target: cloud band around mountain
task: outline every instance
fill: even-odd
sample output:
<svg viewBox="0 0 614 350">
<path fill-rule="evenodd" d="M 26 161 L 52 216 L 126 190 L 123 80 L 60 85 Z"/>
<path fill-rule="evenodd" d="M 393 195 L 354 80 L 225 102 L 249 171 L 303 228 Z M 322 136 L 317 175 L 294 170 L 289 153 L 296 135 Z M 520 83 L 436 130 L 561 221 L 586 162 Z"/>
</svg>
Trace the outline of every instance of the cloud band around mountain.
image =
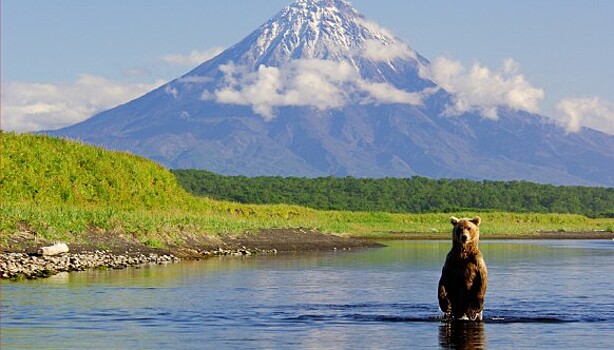
<svg viewBox="0 0 614 350">
<path fill-rule="evenodd" d="M 373 82 L 362 79 L 356 70 L 348 63 L 319 60 L 298 60 L 279 68 L 262 66 L 257 72 L 249 72 L 245 68 L 231 64 L 222 67 L 226 84 L 215 91 L 206 91 L 201 98 L 225 103 L 251 106 L 254 111 L 268 120 L 274 118 L 276 108 L 286 106 L 308 106 L 321 110 L 342 108 L 354 98 L 364 104 L 404 103 L 417 106 L 433 91 L 409 92 L 396 88 L 390 84 Z M 56 129 L 80 122 L 100 112 L 140 96 L 163 84 L 163 80 L 152 83 L 136 83 L 114 80 L 90 74 L 82 74 L 76 81 L 59 83 L 2 82 L 2 129 L 23 132 Z M 455 96 L 454 104 L 448 107 L 447 114 L 456 115 L 471 111 L 477 111 L 485 117 L 496 119 L 498 105 L 539 113 L 538 103 L 544 98 L 544 92 L 530 84 L 518 71 L 518 63 L 508 58 L 498 72 L 476 63 L 468 71 L 457 61 L 445 58 L 436 58 L 430 66 L 421 68 L 421 77 L 434 80 Z M 614 135 L 614 103 L 597 97 L 565 98 L 556 105 L 552 118 L 570 133 L 579 132 L 584 126 Z M 206 83 L 211 81 L 211 77 L 184 77 L 177 82 L 188 84 Z M 177 90 L 167 89 L 168 94 L 178 94 Z M 388 57 L 395 52 L 389 51 Z"/>
<path fill-rule="evenodd" d="M 214 100 L 219 103 L 245 105 L 253 107 L 254 112 L 271 121 L 275 116 L 275 107 L 306 106 L 320 110 L 339 109 L 352 102 L 356 102 L 360 104 L 390 104 L 397 103 L 401 104 L 420 105 L 425 93 L 417 92 L 409 92 L 396 88 L 390 84 L 373 82 L 363 79 L 353 66 L 345 62 L 316 59 L 305 59 L 303 60 L 293 60 L 281 67 L 269 67 L 262 64 L 255 73 L 246 67 L 238 66 L 232 63 L 221 65 L 220 69 L 224 75 L 224 86 L 214 91 L 205 91 L 201 98 L 205 100 Z"/>
</svg>

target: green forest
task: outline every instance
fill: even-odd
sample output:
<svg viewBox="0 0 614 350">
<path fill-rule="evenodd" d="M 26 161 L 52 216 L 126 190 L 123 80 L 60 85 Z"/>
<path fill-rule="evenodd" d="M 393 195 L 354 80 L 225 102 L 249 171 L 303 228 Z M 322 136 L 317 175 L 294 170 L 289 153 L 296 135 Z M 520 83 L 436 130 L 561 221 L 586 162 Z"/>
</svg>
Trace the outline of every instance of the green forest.
<svg viewBox="0 0 614 350">
<path fill-rule="evenodd" d="M 377 179 L 345 177 L 304 178 L 225 176 L 202 170 L 172 170 L 180 184 L 191 193 L 216 199 L 255 204 L 293 204 L 326 210 L 363 211 L 378 211 L 396 213 L 416 213 L 453 212 L 473 210 L 486 211 L 502 211 L 524 213 L 560 213 L 581 214 L 590 217 L 614 217 L 614 188 L 571 186 L 558 186 L 532 183 L 525 181 L 474 181 L 459 179 L 431 179 L 423 177 L 402 178 L 385 178 Z"/>
</svg>

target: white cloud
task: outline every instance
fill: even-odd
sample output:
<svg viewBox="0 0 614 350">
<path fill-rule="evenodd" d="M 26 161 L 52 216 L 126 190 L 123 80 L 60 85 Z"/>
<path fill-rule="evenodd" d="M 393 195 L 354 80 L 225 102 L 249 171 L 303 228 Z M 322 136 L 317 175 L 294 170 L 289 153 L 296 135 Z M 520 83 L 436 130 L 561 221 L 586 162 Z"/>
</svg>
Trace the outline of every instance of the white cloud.
<svg viewBox="0 0 614 350">
<path fill-rule="evenodd" d="M 213 92 L 205 91 L 201 97 L 206 100 L 213 99 L 220 103 L 235 104 L 251 106 L 255 113 L 262 115 L 265 119 L 269 120 L 275 117 L 275 108 L 286 106 L 306 106 L 322 110 L 341 108 L 352 101 L 365 104 L 396 103 L 417 105 L 422 103 L 423 93 L 408 92 L 398 89 L 389 84 L 371 82 L 362 78 L 353 66 L 348 63 L 328 60 L 308 59 L 310 60 L 294 60 L 281 67 L 268 67 L 262 64 L 256 72 L 249 71 L 246 67 L 238 66 L 231 63 L 219 67 L 225 76 L 225 86 Z"/>
<path fill-rule="evenodd" d="M 75 82 L 56 83 L 2 82 L 2 129 L 12 131 L 22 132 L 61 128 L 84 120 L 99 112 L 111 108 L 135 98 L 161 85 L 162 81 L 149 84 L 120 82 L 93 75 L 83 74 Z"/>
<path fill-rule="evenodd" d="M 182 77 L 177 80 L 178 83 L 187 84 L 201 84 L 213 81 L 214 79 L 210 77 L 204 76 L 192 75 L 190 76 L 186 76 Z"/>
<path fill-rule="evenodd" d="M 506 59 L 500 72 L 496 72 L 479 63 L 475 63 L 467 72 L 460 62 L 439 56 L 428 67 L 420 67 L 420 74 L 423 78 L 433 80 L 441 87 L 454 95 L 454 105 L 448 107 L 447 114 L 456 115 L 471 111 L 477 111 L 487 118 L 496 119 L 498 105 L 534 113 L 540 112 L 538 104 L 544 97 L 544 91 L 531 85 L 522 75 L 517 73 L 519 66 L 513 59 Z"/>
<path fill-rule="evenodd" d="M 589 97 L 585 98 L 568 98 L 561 101 L 555 106 L 555 118 L 559 124 L 566 128 L 567 132 L 571 133 L 580 131 L 582 127 L 586 127 L 598 130 L 609 134 L 614 135 L 614 103 L 600 99 L 599 97 Z"/>
<path fill-rule="evenodd" d="M 366 104 L 392 104 L 397 103 L 415 105 L 421 105 L 424 97 L 432 92 L 426 90 L 421 93 L 408 92 L 403 90 L 398 89 L 387 83 L 380 83 L 368 82 L 364 80 L 357 80 L 356 85 L 369 95 L 360 102 Z"/>
<path fill-rule="evenodd" d="M 363 18 L 355 18 L 358 23 L 358 24 L 363 26 L 369 30 L 372 33 L 376 35 L 381 37 L 385 37 L 389 39 L 391 39 L 395 37 L 393 33 L 389 30 L 376 22 Z"/>
<path fill-rule="evenodd" d="M 364 50 L 362 54 L 365 58 L 376 61 L 390 61 L 396 59 L 404 59 L 411 58 L 416 59 L 417 57 L 415 52 L 408 46 L 401 42 L 395 42 L 387 43 L 381 40 L 373 39 L 369 40 L 366 40 Z"/>
<path fill-rule="evenodd" d="M 172 85 L 167 85 L 164 90 L 166 94 L 176 99 L 179 97 L 179 92 L 177 89 L 177 88 L 170 86 Z"/>
<path fill-rule="evenodd" d="M 360 54 L 365 58 L 377 61 L 390 61 L 398 58 L 403 59 L 412 58 L 417 59 L 417 54 L 411 48 L 401 41 L 397 40 L 392 32 L 375 22 L 362 18 L 357 19 L 358 23 L 368 29 L 376 37 L 371 39 L 366 40 Z"/>
<path fill-rule="evenodd" d="M 509 75 L 515 74 L 519 71 L 520 67 L 518 63 L 513 59 L 512 58 L 508 58 L 504 60 L 503 65 L 503 73 Z"/>
<path fill-rule="evenodd" d="M 165 55 L 162 59 L 164 62 L 175 65 L 187 66 L 190 67 L 198 65 L 207 61 L 221 53 L 224 49 L 220 47 L 216 47 L 204 51 L 192 50 L 189 55 L 175 54 Z"/>
</svg>

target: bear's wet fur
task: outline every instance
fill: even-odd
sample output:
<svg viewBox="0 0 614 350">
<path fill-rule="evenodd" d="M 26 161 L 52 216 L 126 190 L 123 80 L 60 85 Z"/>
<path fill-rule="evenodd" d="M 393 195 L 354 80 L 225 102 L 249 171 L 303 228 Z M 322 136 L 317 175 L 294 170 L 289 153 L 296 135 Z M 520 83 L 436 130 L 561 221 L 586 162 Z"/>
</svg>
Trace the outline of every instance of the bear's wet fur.
<svg viewBox="0 0 614 350">
<path fill-rule="evenodd" d="M 459 219 L 451 216 L 450 221 L 454 227 L 452 232 L 453 246 L 447 256 L 439 283 L 438 293 L 439 305 L 448 319 L 481 321 L 487 284 L 488 275 L 486 265 L 478 246 L 479 240 L 479 225 L 481 221 L 481 217 Z"/>
</svg>

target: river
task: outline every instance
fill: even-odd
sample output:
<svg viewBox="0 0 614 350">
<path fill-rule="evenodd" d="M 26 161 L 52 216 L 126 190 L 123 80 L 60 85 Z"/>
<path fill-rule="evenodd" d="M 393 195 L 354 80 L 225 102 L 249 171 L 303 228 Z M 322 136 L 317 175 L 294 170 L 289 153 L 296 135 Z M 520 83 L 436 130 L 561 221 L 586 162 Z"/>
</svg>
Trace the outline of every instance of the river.
<svg viewBox="0 0 614 350">
<path fill-rule="evenodd" d="M 440 321 L 436 291 L 441 269 L 451 243 L 446 241 L 386 241 L 388 247 L 363 251 L 222 258 L 134 269 L 61 274 L 48 279 L 22 282 L 2 282 L 1 349 L 151 349 L 156 348 L 201 349 L 240 348 L 259 349 L 285 348 L 300 349 L 386 349 L 409 348 L 442 349 L 519 348 L 544 349 L 611 348 L 614 343 L 614 241 L 481 241 L 480 246 L 490 271 L 483 323 L 448 323 Z"/>
</svg>

